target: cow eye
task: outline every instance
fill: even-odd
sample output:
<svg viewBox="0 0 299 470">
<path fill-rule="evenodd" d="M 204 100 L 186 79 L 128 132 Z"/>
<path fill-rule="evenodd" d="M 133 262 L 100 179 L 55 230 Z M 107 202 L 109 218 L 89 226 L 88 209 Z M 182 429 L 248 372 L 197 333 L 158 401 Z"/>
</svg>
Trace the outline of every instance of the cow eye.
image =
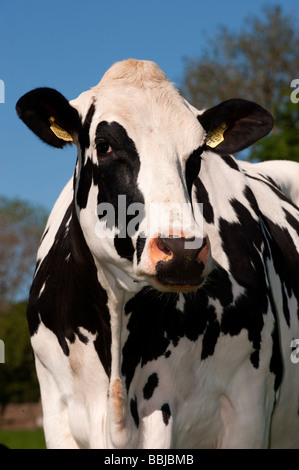
<svg viewBox="0 0 299 470">
<path fill-rule="evenodd" d="M 102 139 L 96 143 L 96 146 L 98 154 L 103 155 L 104 155 L 108 154 L 112 152 L 112 149 L 108 142 Z"/>
</svg>

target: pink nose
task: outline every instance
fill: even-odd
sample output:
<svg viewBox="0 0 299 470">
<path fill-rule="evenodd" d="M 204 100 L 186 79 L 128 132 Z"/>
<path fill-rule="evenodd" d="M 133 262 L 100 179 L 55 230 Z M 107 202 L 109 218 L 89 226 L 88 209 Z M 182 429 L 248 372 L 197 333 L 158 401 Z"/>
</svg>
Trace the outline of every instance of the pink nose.
<svg viewBox="0 0 299 470">
<path fill-rule="evenodd" d="M 159 237 L 151 239 L 149 245 L 149 252 L 151 261 L 156 270 L 155 275 L 159 282 L 165 285 L 199 285 L 203 280 L 203 272 L 209 258 L 210 252 L 210 246 L 208 237 L 201 239 L 188 239 L 171 235 L 168 237 Z"/>
</svg>

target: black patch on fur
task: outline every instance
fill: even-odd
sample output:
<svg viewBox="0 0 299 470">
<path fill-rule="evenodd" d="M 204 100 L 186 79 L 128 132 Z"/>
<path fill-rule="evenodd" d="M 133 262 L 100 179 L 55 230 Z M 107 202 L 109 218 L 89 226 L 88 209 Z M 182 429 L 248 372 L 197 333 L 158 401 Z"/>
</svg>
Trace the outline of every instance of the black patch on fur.
<svg viewBox="0 0 299 470">
<path fill-rule="evenodd" d="M 138 236 L 136 246 L 137 260 L 137 264 L 139 264 L 141 259 L 142 254 L 145 246 L 146 240 L 145 236 L 143 233 Z"/>
<path fill-rule="evenodd" d="M 140 214 L 128 214 L 128 208 L 131 204 L 136 203 L 144 204 L 144 198 L 138 187 L 137 180 L 140 167 L 140 159 L 133 140 L 129 138 L 125 129 L 121 125 L 116 122 L 110 122 L 102 121 L 97 126 L 95 142 L 98 149 L 98 165 L 97 169 L 98 181 L 93 184 L 98 184 L 99 190 L 98 204 L 105 202 L 113 205 L 115 212 L 115 226 L 119 228 L 120 232 L 119 236 L 115 237 L 114 243 L 117 253 L 132 262 L 134 253 L 134 249 L 130 235 L 134 235 L 138 229 L 139 224 L 133 224 L 133 220 Z M 101 154 L 100 148 L 100 144 L 103 140 L 111 146 L 112 151 L 106 154 Z M 119 197 L 123 195 L 126 197 L 124 206 L 119 214 Z M 127 234 L 127 226 L 131 222 L 132 233 Z M 144 216 L 143 212 L 139 218 L 139 222 Z"/>
<path fill-rule="evenodd" d="M 194 150 L 190 156 L 188 158 L 186 162 L 185 173 L 185 177 L 186 181 L 187 189 L 190 199 L 191 199 L 191 194 L 192 186 L 199 173 L 201 164 L 201 156 L 203 149 L 202 147 L 197 148 L 199 149 Z"/>
<path fill-rule="evenodd" d="M 67 340 L 74 343 L 76 334 L 85 345 L 88 339 L 80 332 L 79 327 L 83 327 L 93 334 L 97 334 L 94 345 L 100 360 L 108 376 L 110 376 L 111 364 L 111 341 L 110 316 L 107 304 L 107 294 L 98 281 L 96 268 L 91 254 L 87 246 L 72 203 L 70 204 L 56 234 L 54 242 L 48 253 L 38 267 L 30 292 L 27 314 L 28 322 L 31 336 L 37 332 L 40 321 L 56 335 L 64 354 L 69 355 Z M 70 218 L 69 227 L 66 225 Z"/>
<path fill-rule="evenodd" d="M 279 197 L 279 199 L 280 199 L 290 204 L 296 209 L 298 209 L 294 202 L 290 200 L 288 196 L 282 192 L 278 184 L 272 180 L 272 179 L 267 176 L 259 177 L 246 174 L 246 177 L 260 182 L 264 184 L 272 190 L 275 195 Z"/>
<path fill-rule="evenodd" d="M 92 183 L 96 179 L 97 171 L 97 167 L 93 164 L 91 159 L 89 157 L 86 162 L 86 151 L 90 145 L 90 141 L 89 132 L 91 123 L 95 110 L 95 106 L 96 105 L 92 104 L 89 109 L 87 113 L 86 117 L 83 123 L 81 131 L 79 135 L 79 139 L 81 150 L 81 167 L 79 177 L 78 188 L 76 200 L 77 204 L 80 209 L 86 208 L 87 204 L 88 197 Z"/>
<path fill-rule="evenodd" d="M 283 210 L 285 214 L 286 220 L 290 225 L 293 229 L 294 228 L 297 233 L 298 233 L 299 227 L 298 228 L 299 222 L 298 224 L 298 219 L 294 217 L 291 213 L 284 208 L 283 209 Z"/>
<path fill-rule="evenodd" d="M 239 167 L 237 163 L 236 160 L 233 156 L 229 155 L 222 155 L 220 156 L 225 163 L 233 169 L 240 172 Z"/>
<path fill-rule="evenodd" d="M 131 414 L 133 418 L 137 428 L 139 427 L 139 418 L 137 404 L 137 398 L 135 397 L 136 398 L 132 399 L 131 398 L 130 405 Z"/>
<path fill-rule="evenodd" d="M 256 200 L 251 189 L 248 185 L 245 185 L 243 192 L 244 195 L 247 201 L 249 202 L 250 206 L 257 215 L 259 214 L 259 209 L 258 209 Z"/>
<path fill-rule="evenodd" d="M 82 166 L 80 172 L 78 188 L 76 201 L 80 209 L 86 208 L 89 194 L 92 184 L 98 187 L 98 191 L 97 204 L 108 203 L 114 207 L 115 213 L 114 226 L 119 228 L 120 232 L 115 238 L 114 245 L 117 252 L 120 256 L 133 262 L 134 248 L 131 238 L 127 232 L 128 224 L 131 222 L 130 228 L 133 229 L 130 235 L 134 235 L 138 229 L 140 220 L 144 217 L 143 213 L 128 214 L 128 207 L 133 203 L 139 203 L 144 204 L 144 200 L 142 195 L 138 188 L 137 181 L 140 165 L 139 157 L 134 143 L 128 136 L 124 128 L 119 124 L 115 122 L 109 123 L 105 121 L 99 123 L 97 127 L 95 141 L 98 151 L 98 162 L 96 165 L 86 153 L 87 148 L 90 146 L 89 131 L 90 125 L 95 109 L 93 104 L 89 110 L 85 119 L 80 136 L 80 141 L 82 156 Z M 104 139 L 112 148 L 112 152 L 104 155 L 101 154 L 99 145 Z M 120 208 L 119 213 L 119 196 L 125 196 L 125 206 Z M 103 214 L 99 214 L 99 219 L 102 220 Z M 134 224 L 136 218 L 137 222 Z"/>
<path fill-rule="evenodd" d="M 275 322 L 273 330 L 271 334 L 273 343 L 271 360 L 270 361 L 270 372 L 274 373 L 275 377 L 274 385 L 274 389 L 276 392 L 279 388 L 282 381 L 283 375 L 283 362 L 281 354 L 280 342 L 279 323 L 278 313 L 274 302 L 273 297 L 270 292 L 269 297 L 273 314 L 275 319 Z"/>
<path fill-rule="evenodd" d="M 81 168 L 78 188 L 77 192 L 76 199 L 77 204 L 80 209 L 85 209 L 87 205 L 88 198 L 91 186 L 93 182 L 96 178 L 97 172 L 97 167 L 89 157 L 85 164 Z"/>
<path fill-rule="evenodd" d="M 123 238 L 115 237 L 114 240 L 114 245 L 117 252 L 122 258 L 125 258 L 132 262 L 133 261 L 134 251 L 134 247 L 132 241 L 130 237 Z"/>
<path fill-rule="evenodd" d="M 159 381 L 157 373 L 152 373 L 148 378 L 147 382 L 144 387 L 143 390 L 143 395 L 146 400 L 149 400 L 152 396 L 156 387 L 158 386 Z"/>
<path fill-rule="evenodd" d="M 82 160 L 83 160 L 84 163 L 84 158 L 85 150 L 89 148 L 90 146 L 90 138 L 89 133 L 92 119 L 94 115 L 95 111 L 95 107 L 94 103 L 92 103 L 87 113 L 83 123 L 81 131 L 79 135 L 79 141 L 83 156 Z"/>
<path fill-rule="evenodd" d="M 166 403 L 164 404 L 163 404 L 161 408 L 163 421 L 166 426 L 168 425 L 171 415 L 171 413 L 169 405 Z"/>
<path fill-rule="evenodd" d="M 47 234 L 49 230 L 49 228 L 47 228 L 42 235 L 41 240 L 40 238 L 40 242 L 41 244 Z"/>
<path fill-rule="evenodd" d="M 194 183 L 195 187 L 195 193 L 197 202 L 203 204 L 203 216 L 206 222 L 209 223 L 214 223 L 214 213 L 212 205 L 211 205 L 208 193 L 200 178 L 197 178 Z"/>
<path fill-rule="evenodd" d="M 219 225 L 223 248 L 228 258 L 230 265 L 230 272 L 239 285 L 245 288 L 244 294 L 240 295 L 231 306 L 224 310 L 221 327 L 221 331 L 227 334 L 236 335 L 245 327 L 248 331 L 248 338 L 252 343 L 255 350 L 252 354 L 251 361 L 255 368 L 259 366 L 259 354 L 261 342 L 261 334 L 264 324 L 263 314 L 266 314 L 268 306 L 268 287 L 266 281 L 266 274 L 262 254 L 262 244 L 263 240 L 259 222 L 254 219 L 246 207 L 236 200 L 232 200 L 231 204 L 238 218 L 238 222 L 234 223 L 229 222 L 223 219 L 219 219 Z"/>
<path fill-rule="evenodd" d="M 279 277 L 281 284 L 281 293 L 283 301 L 283 312 L 288 326 L 290 326 L 290 314 L 288 306 L 287 298 L 294 294 L 299 305 L 299 293 L 298 270 L 298 253 L 292 237 L 287 227 L 281 227 L 268 218 L 264 216 L 263 221 L 269 235 L 268 240 L 270 247 L 271 256 L 273 261 L 275 271 Z M 287 220 L 299 236 L 299 221 L 297 220 L 285 210 Z M 299 306 L 298 304 L 297 313 L 299 319 Z"/>
</svg>

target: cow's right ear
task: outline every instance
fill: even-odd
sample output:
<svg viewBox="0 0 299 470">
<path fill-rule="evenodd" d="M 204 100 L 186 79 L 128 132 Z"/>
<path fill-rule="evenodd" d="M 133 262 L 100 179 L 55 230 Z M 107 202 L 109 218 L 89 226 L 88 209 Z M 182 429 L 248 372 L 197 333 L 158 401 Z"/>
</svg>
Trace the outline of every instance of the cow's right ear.
<svg viewBox="0 0 299 470">
<path fill-rule="evenodd" d="M 19 99 L 16 105 L 16 110 L 19 116 L 28 127 L 39 137 L 48 144 L 57 148 L 62 148 L 67 144 L 72 144 L 80 132 L 81 123 L 78 112 L 68 101 L 62 94 L 55 90 L 50 88 L 38 88 L 27 93 Z"/>
</svg>

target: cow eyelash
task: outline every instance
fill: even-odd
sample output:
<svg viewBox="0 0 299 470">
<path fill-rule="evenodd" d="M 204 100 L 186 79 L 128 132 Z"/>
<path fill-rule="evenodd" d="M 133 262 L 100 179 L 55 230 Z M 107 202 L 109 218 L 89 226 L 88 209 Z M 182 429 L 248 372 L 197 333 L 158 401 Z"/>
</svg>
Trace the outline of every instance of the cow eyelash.
<svg viewBox="0 0 299 470">
<path fill-rule="evenodd" d="M 106 155 L 112 152 L 112 148 L 109 143 L 105 140 L 104 139 L 100 139 L 96 142 L 96 146 L 98 154 L 102 155 Z"/>
</svg>

